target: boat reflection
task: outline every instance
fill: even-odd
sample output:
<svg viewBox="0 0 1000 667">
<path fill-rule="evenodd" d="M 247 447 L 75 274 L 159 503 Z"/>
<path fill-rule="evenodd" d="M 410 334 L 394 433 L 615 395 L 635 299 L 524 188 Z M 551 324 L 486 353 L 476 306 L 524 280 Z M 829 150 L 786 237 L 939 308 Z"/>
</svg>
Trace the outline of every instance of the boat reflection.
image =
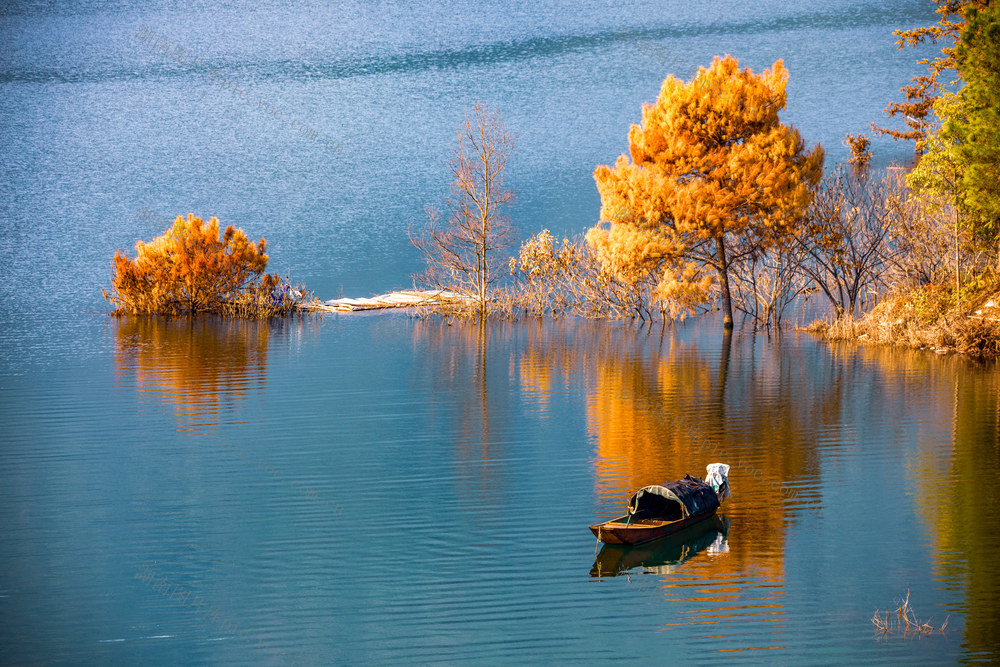
<svg viewBox="0 0 1000 667">
<path fill-rule="evenodd" d="M 652 590 L 679 615 L 666 625 L 699 624 L 712 636 L 746 636 L 746 632 L 781 633 L 788 621 L 784 606 L 786 534 L 797 520 L 796 510 L 810 498 L 790 497 L 782 491 L 788 485 L 804 496 L 811 481 L 818 478 L 820 460 L 812 433 L 837 423 L 849 394 L 837 381 L 837 368 L 818 346 L 789 344 L 777 355 L 767 346 L 784 344 L 779 340 L 721 334 L 689 337 L 676 328 L 612 326 L 566 326 L 532 332 L 520 365 L 522 386 L 539 388 L 528 397 L 548 392 L 560 395 L 559 376 L 583 377 L 587 436 L 592 445 L 595 506 L 591 522 L 615 518 L 636 488 L 701 472 L 709 462 L 729 463 L 733 497 L 726 503 L 725 514 L 735 522 L 733 543 L 727 542 L 729 532 L 708 522 L 685 533 L 629 549 L 605 547 L 593 565 L 595 578 L 642 573 L 642 588 Z M 708 557 L 710 552 L 732 548 L 723 555 Z"/>
<path fill-rule="evenodd" d="M 635 546 L 613 545 L 603 544 L 590 571 L 592 577 L 613 577 L 627 574 L 633 570 L 641 568 L 644 573 L 663 575 L 670 574 L 703 551 L 711 555 L 728 552 L 728 534 L 730 519 L 717 515 L 710 519 L 658 540 Z"/>
<path fill-rule="evenodd" d="M 818 477 L 819 459 L 814 443 L 805 435 L 837 422 L 845 401 L 831 366 L 818 348 L 792 345 L 780 355 L 762 355 L 757 346 L 722 335 L 689 340 L 671 331 L 605 326 L 573 328 L 541 330 L 529 339 L 520 369 L 522 386 L 540 386 L 557 395 L 560 387 L 539 380 L 539 369 L 546 369 L 547 377 L 559 378 L 560 373 L 577 373 L 586 379 L 586 431 L 594 447 L 595 523 L 622 515 L 622 508 L 636 488 L 701 472 L 709 462 L 730 463 L 733 498 L 726 503 L 726 514 L 738 522 L 740 537 L 728 558 L 703 561 L 699 566 L 721 580 L 736 576 L 752 576 L 773 591 L 783 590 L 785 538 L 794 506 L 803 500 L 790 498 L 783 489 L 794 484 L 799 489 Z M 767 405 L 767 410 L 744 410 L 743 405 Z"/>
</svg>

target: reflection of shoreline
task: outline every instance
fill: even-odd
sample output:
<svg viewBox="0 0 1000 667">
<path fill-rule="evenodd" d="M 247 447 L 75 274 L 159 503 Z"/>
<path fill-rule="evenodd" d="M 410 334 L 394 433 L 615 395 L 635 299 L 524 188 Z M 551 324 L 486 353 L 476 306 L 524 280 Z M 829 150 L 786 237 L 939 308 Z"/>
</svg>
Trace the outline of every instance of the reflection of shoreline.
<svg viewBox="0 0 1000 667">
<path fill-rule="evenodd" d="M 1000 644 L 996 639 L 1000 621 L 1000 580 L 997 576 L 997 554 L 1000 544 L 995 527 L 996 508 L 1000 505 L 1000 428 L 1000 375 L 994 362 L 983 364 L 958 356 L 942 359 L 919 352 L 909 352 L 904 366 L 891 364 L 892 357 L 878 349 L 865 346 L 857 353 L 892 372 L 920 372 L 928 387 L 937 387 L 937 397 L 943 410 L 942 433 L 925 435 L 910 466 L 914 486 L 921 491 L 914 495 L 917 512 L 921 517 L 931 545 L 934 580 L 962 592 L 958 602 L 947 605 L 947 612 L 963 616 L 962 640 L 968 654 L 985 663 L 1000 664 Z"/>
<path fill-rule="evenodd" d="M 603 545 L 590 571 L 591 576 L 599 578 L 620 576 L 638 568 L 649 574 L 669 575 L 703 551 L 711 553 L 728 553 L 728 531 L 731 520 L 717 515 L 711 519 L 689 527 L 673 535 L 638 546 Z"/>
<path fill-rule="evenodd" d="M 512 410 L 509 405 L 511 394 L 506 390 L 511 360 L 493 354 L 497 344 L 509 340 L 512 328 L 492 326 L 483 320 L 476 321 L 457 318 L 453 321 L 430 318 L 415 321 L 412 332 L 415 355 L 427 375 L 433 379 L 431 389 L 437 397 L 428 416 L 431 424 L 446 423 L 441 428 L 453 430 L 456 436 L 453 442 L 455 461 L 462 473 L 456 480 L 457 492 L 463 497 L 477 499 L 477 505 L 490 506 L 503 502 L 507 478 L 506 466 L 502 463 L 490 463 L 504 460 L 505 435 L 509 430 Z M 453 393 L 455 386 L 463 387 L 463 391 Z"/>
<path fill-rule="evenodd" d="M 130 384 L 134 372 L 134 385 L 139 392 L 155 395 L 163 402 L 173 406 L 181 431 L 196 431 L 219 424 L 224 406 L 232 407 L 246 392 L 261 389 L 266 381 L 266 362 L 270 331 L 268 323 L 205 317 L 188 317 L 166 318 L 133 316 L 119 318 L 116 322 L 116 365 L 119 384 Z"/>
<path fill-rule="evenodd" d="M 707 556 L 717 536 L 712 528 L 701 540 L 661 543 L 656 553 L 633 551 L 623 555 L 606 548 L 595 560 L 601 579 L 638 570 L 640 586 L 680 609 L 687 622 L 713 624 L 720 628 L 731 622 L 779 624 L 784 620 L 785 559 L 788 519 L 805 499 L 801 481 L 816 478 L 819 460 L 813 441 L 803 435 L 814 433 L 818 425 L 837 423 L 843 394 L 825 350 L 817 347 L 792 345 L 780 354 L 761 354 L 759 340 L 718 335 L 693 338 L 670 329 L 598 325 L 533 330 L 519 364 L 521 386 L 541 405 L 546 393 L 559 391 L 552 378 L 582 376 L 585 389 L 586 432 L 591 442 L 596 521 L 621 515 L 621 506 L 637 488 L 690 474 L 701 475 L 708 463 L 719 461 L 732 464 L 733 498 L 725 505 L 725 513 L 735 527 L 719 545 L 719 556 Z M 795 499 L 784 489 L 795 489 Z"/>
<path fill-rule="evenodd" d="M 620 504 L 637 488 L 690 473 L 700 475 L 709 462 L 722 461 L 733 466 L 734 497 L 727 506 L 727 513 L 740 520 L 741 539 L 727 563 L 736 570 L 763 573 L 782 579 L 786 514 L 801 480 L 814 477 L 819 463 L 812 443 L 802 438 L 819 424 L 837 420 L 838 408 L 837 382 L 829 376 L 822 349 L 810 358 L 814 348 L 792 348 L 789 355 L 758 357 L 755 342 L 723 336 L 701 339 L 693 343 L 667 329 L 638 330 L 615 326 L 566 327 L 562 330 L 535 328 L 519 362 L 520 384 L 539 405 L 545 405 L 547 394 L 557 390 L 552 379 L 579 374 L 585 377 L 587 431 L 593 442 L 597 520 L 620 515 Z M 741 412 L 738 401 L 774 406 L 781 411 Z"/>
</svg>

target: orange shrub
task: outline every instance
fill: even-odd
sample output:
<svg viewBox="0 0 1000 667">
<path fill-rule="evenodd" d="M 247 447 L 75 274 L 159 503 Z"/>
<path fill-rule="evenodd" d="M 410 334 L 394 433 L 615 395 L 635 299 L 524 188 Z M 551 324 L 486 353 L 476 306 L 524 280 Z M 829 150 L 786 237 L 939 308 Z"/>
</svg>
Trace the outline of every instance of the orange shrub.
<svg viewBox="0 0 1000 667">
<path fill-rule="evenodd" d="M 133 260 L 120 251 L 114 255 L 111 293 L 101 290 L 105 298 L 116 307 L 116 314 L 137 313 L 171 314 L 205 312 L 226 312 L 237 298 L 249 292 L 258 292 L 266 285 L 268 289 L 280 282 L 277 276 L 265 276 L 266 280 L 256 283 L 267 265 L 266 242 L 262 237 L 254 246 L 242 230 L 228 225 L 220 241 L 218 220 L 214 217 L 207 223 L 191 214 L 186 217 L 178 216 L 171 229 L 147 244 L 140 241 L 136 243 L 137 257 Z"/>
</svg>

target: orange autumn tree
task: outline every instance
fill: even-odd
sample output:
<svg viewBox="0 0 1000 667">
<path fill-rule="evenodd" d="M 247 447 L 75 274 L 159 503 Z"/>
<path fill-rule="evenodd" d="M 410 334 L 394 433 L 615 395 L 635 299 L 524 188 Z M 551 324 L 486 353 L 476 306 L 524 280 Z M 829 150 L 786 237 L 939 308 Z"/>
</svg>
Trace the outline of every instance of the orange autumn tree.
<svg viewBox="0 0 1000 667">
<path fill-rule="evenodd" d="M 624 278 L 638 279 L 652 272 L 658 280 L 653 297 L 675 316 L 708 301 L 717 279 L 726 329 L 733 326 L 729 280 L 732 264 L 781 247 L 802 224 L 803 214 L 822 175 L 824 152 L 818 144 L 808 151 L 798 131 L 780 122 L 778 112 L 785 107 L 788 74 L 781 60 L 760 74 L 740 68 L 736 59 L 728 55 L 699 70 L 690 83 L 668 75 L 656 103 L 644 105 L 641 125 L 632 125 L 629 134 L 629 155 L 620 156 L 614 167 L 600 166 L 593 172 L 602 201 L 601 223 L 587 232 L 587 239 L 605 265 Z"/>
<path fill-rule="evenodd" d="M 911 78 L 911 84 L 899 89 L 907 97 L 905 102 L 890 103 L 883 111 L 888 117 L 901 116 L 909 129 L 903 130 L 879 127 L 873 122 L 869 124 L 874 131 L 891 136 L 895 139 L 916 140 L 916 157 L 919 158 L 923 151 L 922 144 L 928 140 L 928 132 L 933 126 L 933 110 L 935 102 L 947 88 L 949 82 L 941 80 L 944 76 L 957 70 L 955 55 L 965 24 L 965 14 L 970 9 L 986 9 L 989 5 L 989 0 L 932 0 L 938 6 L 934 11 L 941 16 L 936 24 L 905 30 L 895 30 L 892 35 L 897 37 L 896 48 L 900 50 L 908 46 L 917 47 L 925 43 L 936 44 L 943 41 L 941 54 L 933 58 L 922 58 L 916 62 L 927 66 L 929 73 Z"/>
<path fill-rule="evenodd" d="M 112 290 L 110 294 L 102 290 L 105 298 L 116 307 L 116 314 L 133 313 L 156 313 L 169 314 L 223 311 L 242 295 L 262 291 L 267 293 L 280 282 L 278 276 L 265 275 L 261 283 L 257 282 L 267 265 L 266 242 L 262 237 L 256 244 L 251 243 L 243 231 L 229 225 L 220 239 L 218 219 L 214 217 L 207 223 L 191 214 L 186 217 L 178 216 L 172 228 L 148 244 L 141 241 L 136 243 L 137 256 L 133 260 L 117 250 L 113 260 Z"/>
</svg>

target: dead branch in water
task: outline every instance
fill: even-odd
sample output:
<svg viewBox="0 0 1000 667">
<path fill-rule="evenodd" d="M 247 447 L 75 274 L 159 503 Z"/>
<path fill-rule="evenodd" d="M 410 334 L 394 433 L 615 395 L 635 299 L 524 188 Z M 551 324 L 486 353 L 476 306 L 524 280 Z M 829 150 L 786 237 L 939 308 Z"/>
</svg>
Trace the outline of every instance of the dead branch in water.
<svg viewBox="0 0 1000 667">
<path fill-rule="evenodd" d="M 944 634 L 950 616 L 947 617 L 940 627 L 936 628 L 931 624 L 931 618 L 924 622 L 918 621 L 916 614 L 910 603 L 910 593 L 908 589 L 905 598 L 896 600 L 897 606 L 895 610 L 882 612 L 877 608 L 871 619 L 876 635 L 880 639 L 886 639 L 890 634 L 901 633 L 904 638 L 909 639 L 917 637 L 925 637 L 937 632 Z"/>
</svg>

